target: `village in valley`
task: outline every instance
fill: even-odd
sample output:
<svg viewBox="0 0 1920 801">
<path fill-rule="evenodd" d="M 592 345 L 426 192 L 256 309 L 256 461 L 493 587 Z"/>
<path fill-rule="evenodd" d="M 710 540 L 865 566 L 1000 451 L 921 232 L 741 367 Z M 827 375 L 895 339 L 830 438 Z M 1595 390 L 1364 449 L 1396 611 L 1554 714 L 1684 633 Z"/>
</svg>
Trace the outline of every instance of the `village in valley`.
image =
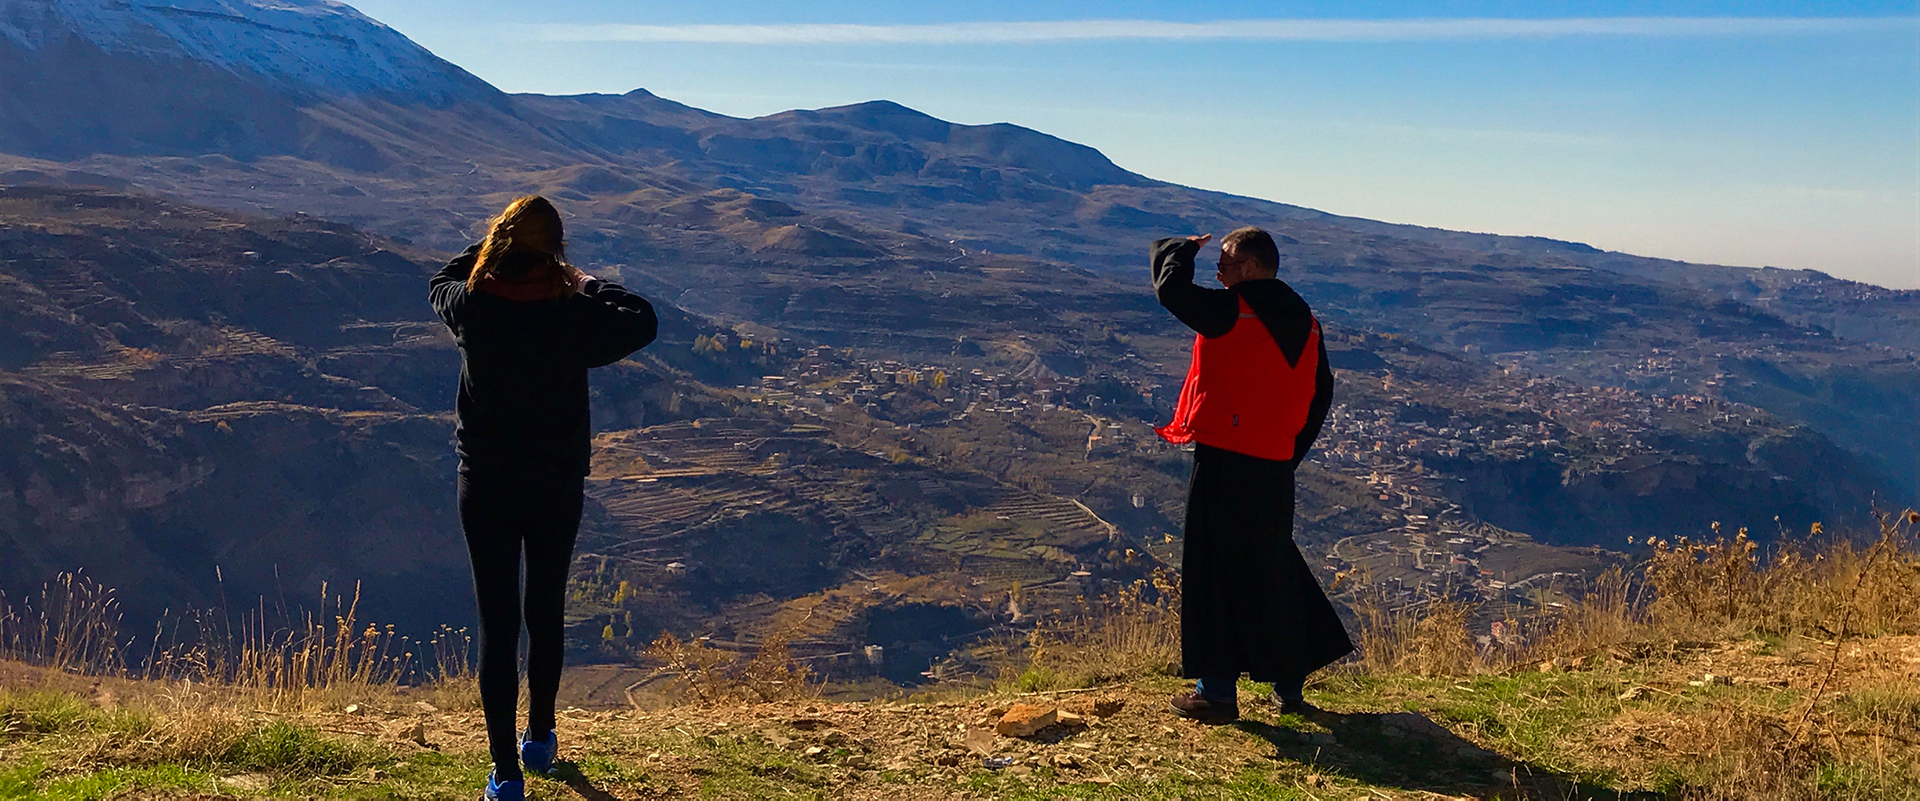
<svg viewBox="0 0 1920 801">
<path fill-rule="evenodd" d="M 1037 358 L 1017 367 L 993 367 L 979 359 L 909 361 L 827 346 L 796 348 L 770 337 L 720 331 L 697 338 L 693 351 L 718 360 L 744 352 L 785 354 L 764 363 L 781 367 L 723 389 L 741 404 L 733 418 L 653 426 L 601 437 L 594 493 L 615 518 L 596 552 L 634 561 L 667 588 L 710 569 L 712 555 L 678 551 L 673 530 L 698 527 L 731 505 L 752 515 L 810 507 L 822 541 L 862 543 L 874 555 L 907 541 L 952 562 L 918 567 L 922 581 L 863 580 L 857 606 L 898 608 L 959 599 L 976 611 L 956 628 L 1031 625 L 1137 580 L 1155 565 L 1177 566 L 1188 450 L 1157 438 L 1150 423 L 1168 414 L 1179 377 L 1166 371 L 1082 379 L 1060 376 Z M 1677 435 L 1747 436 L 1773 423 L 1755 410 L 1701 393 L 1660 396 L 1529 374 L 1516 364 L 1441 355 L 1368 334 L 1332 344 L 1341 387 L 1301 479 L 1296 539 L 1336 596 L 1409 609 L 1442 598 L 1474 601 L 1483 647 L 1498 641 L 1512 618 L 1562 605 L 1597 575 L 1626 561 L 1627 541 L 1555 543 L 1541 532 L 1488 519 L 1513 516 L 1488 489 L 1515 463 L 1560 478 L 1690 458 L 1671 449 Z M 842 667 L 858 668 L 865 638 L 855 631 L 820 631 L 821 639 L 798 650 L 839 657 Z M 758 641 L 739 626 L 719 625 L 716 642 L 745 650 Z M 665 499 L 674 482 L 687 483 L 687 505 Z"/>
</svg>

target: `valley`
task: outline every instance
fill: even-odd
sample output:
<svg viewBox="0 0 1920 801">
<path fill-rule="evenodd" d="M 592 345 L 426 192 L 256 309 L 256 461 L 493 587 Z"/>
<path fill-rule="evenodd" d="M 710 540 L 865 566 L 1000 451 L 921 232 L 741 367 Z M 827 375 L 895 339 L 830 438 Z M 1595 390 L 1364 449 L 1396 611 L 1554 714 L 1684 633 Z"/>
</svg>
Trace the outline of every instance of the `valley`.
<svg viewBox="0 0 1920 801">
<path fill-rule="evenodd" d="M 1152 300 L 1144 260 L 1151 239 L 1260 224 L 1282 243 L 1282 271 L 1325 322 L 1338 384 L 1333 415 L 1301 477 L 1298 542 L 1342 601 L 1364 586 L 1408 605 L 1454 596 L 1522 612 L 1562 602 L 1602 570 L 1627 561 L 1630 537 L 1698 535 L 1718 523 L 1772 543 L 1822 524 L 1836 533 L 1871 529 L 1871 513 L 1920 498 L 1920 296 L 1799 271 L 1684 264 L 1551 241 L 1384 224 L 1146 179 L 1087 147 L 1011 124 L 958 125 L 885 101 L 738 120 L 646 93 L 557 97 L 502 93 L 345 7 L 286 23 L 305 3 L 219 19 L 64 0 L 1 21 L 0 167 L 0 473 L 0 589 L 17 596 L 73 568 L 121 591 L 131 635 L 182 609 L 293 608 L 358 586 L 366 617 L 419 633 L 472 616 L 464 551 L 452 505 L 451 404 L 459 354 L 424 302 L 425 278 L 513 196 L 539 192 L 564 210 L 575 262 L 652 298 L 663 314 L 660 342 L 593 377 L 596 448 L 568 625 L 576 662 L 635 663 L 661 633 L 743 655 L 776 640 L 850 693 L 888 694 L 931 681 L 990 678 L 1027 631 L 1178 562 L 1188 455 L 1151 434 L 1170 412 L 1192 336 Z M 308 71 L 273 68 L 277 31 L 314 27 Z M 322 41 L 392 53 L 379 71 Z M 141 82 L 74 84 L 68 75 L 137 73 Z M 206 53 L 233 31 L 244 26 L 245 52 Z"/>
</svg>

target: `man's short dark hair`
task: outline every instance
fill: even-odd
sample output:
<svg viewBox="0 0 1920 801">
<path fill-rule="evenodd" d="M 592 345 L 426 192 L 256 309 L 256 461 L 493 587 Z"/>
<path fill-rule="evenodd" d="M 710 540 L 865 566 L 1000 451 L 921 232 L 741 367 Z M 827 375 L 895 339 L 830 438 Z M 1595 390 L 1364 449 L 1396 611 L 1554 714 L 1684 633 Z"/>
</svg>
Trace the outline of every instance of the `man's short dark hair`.
<svg viewBox="0 0 1920 801">
<path fill-rule="evenodd" d="M 1252 258 L 1263 271 L 1277 272 L 1279 260 L 1278 248 L 1272 236 L 1266 231 L 1257 227 L 1249 226 L 1237 229 L 1226 235 L 1221 241 L 1222 250 L 1231 249 L 1236 256 L 1244 258 Z"/>
</svg>

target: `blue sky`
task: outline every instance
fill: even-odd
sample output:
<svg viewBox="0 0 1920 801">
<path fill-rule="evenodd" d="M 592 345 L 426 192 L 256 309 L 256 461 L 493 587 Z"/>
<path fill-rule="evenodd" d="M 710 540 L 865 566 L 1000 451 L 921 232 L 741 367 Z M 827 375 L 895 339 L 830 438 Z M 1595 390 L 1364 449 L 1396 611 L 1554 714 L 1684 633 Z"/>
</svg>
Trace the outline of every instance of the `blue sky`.
<svg viewBox="0 0 1920 801">
<path fill-rule="evenodd" d="M 1646 255 L 1719 263 L 1809 268 L 1889 286 L 1920 287 L 1920 2 L 1462 3 L 1368 2 L 974 2 L 950 5 L 860 2 L 614 2 L 608 0 L 357 0 L 353 5 L 505 90 L 548 93 L 623 92 L 636 87 L 721 113 L 746 116 L 885 98 L 964 123 L 1013 122 L 1096 147 L 1122 166 L 1156 178 L 1376 219 L 1475 231 L 1548 236 Z"/>
</svg>

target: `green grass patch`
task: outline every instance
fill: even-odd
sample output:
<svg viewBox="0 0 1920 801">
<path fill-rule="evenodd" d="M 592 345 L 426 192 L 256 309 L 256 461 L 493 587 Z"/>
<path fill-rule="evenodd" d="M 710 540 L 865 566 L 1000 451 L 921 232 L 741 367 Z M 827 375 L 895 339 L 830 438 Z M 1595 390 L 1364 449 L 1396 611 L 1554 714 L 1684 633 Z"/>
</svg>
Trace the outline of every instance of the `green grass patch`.
<svg viewBox="0 0 1920 801">
<path fill-rule="evenodd" d="M 75 733 L 85 730 L 90 722 L 100 716 L 99 710 L 86 702 L 70 695 L 52 692 L 31 692 L 23 693 L 7 692 L 0 695 L 0 730 L 10 735 L 45 735 Z"/>
<path fill-rule="evenodd" d="M 49 801 L 88 801 L 161 791 L 188 791 L 211 792 L 216 789 L 213 775 L 179 765 L 165 765 L 108 769 L 81 775 L 49 778 L 44 764 L 34 763 L 12 767 L 0 772 L 0 799 L 45 799 Z"/>
<path fill-rule="evenodd" d="M 698 776 L 703 798 L 825 798 L 830 787 L 829 777 L 820 767 L 797 759 L 792 755 L 756 739 L 721 737 L 706 737 L 692 740 L 690 754 L 696 764 L 692 771 Z"/>
<path fill-rule="evenodd" d="M 357 787 L 340 794 L 399 799 L 433 799 L 478 796 L 492 764 L 484 751 L 457 756 L 435 751 L 425 751 L 395 762 L 382 769 L 383 774 L 376 788 L 371 791 Z"/>
<path fill-rule="evenodd" d="M 1032 666 L 1016 677 L 1012 683 L 1011 689 L 1016 692 L 1039 692 L 1054 689 L 1058 683 L 1058 676 L 1052 668 L 1044 666 Z"/>
<path fill-rule="evenodd" d="M 1566 758 L 1560 744 L 1613 717 L 1622 707 L 1616 695 L 1630 683 L 1617 674 L 1596 672 L 1528 672 L 1458 678 L 1385 675 L 1337 674 L 1309 691 L 1323 703 L 1342 708 L 1413 711 L 1460 732 L 1468 739 L 1489 750 L 1587 782 L 1611 785 L 1619 780 L 1612 772 L 1581 765 Z"/>
<path fill-rule="evenodd" d="M 281 722 L 275 722 L 250 731 L 230 747 L 220 761 L 232 767 L 293 776 L 320 776 L 341 774 L 371 766 L 388 764 L 393 760 L 368 746 L 323 736 L 312 728 Z"/>
</svg>

